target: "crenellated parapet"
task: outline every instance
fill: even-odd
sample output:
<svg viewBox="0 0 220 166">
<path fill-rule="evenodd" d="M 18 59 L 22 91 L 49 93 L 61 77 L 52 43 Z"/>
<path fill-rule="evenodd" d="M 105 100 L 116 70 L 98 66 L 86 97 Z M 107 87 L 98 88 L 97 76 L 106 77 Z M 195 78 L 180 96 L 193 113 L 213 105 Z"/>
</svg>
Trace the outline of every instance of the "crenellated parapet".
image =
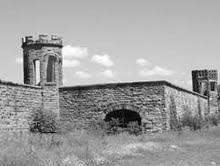
<svg viewBox="0 0 220 166">
<path fill-rule="evenodd" d="M 58 35 L 50 35 L 52 36 L 44 35 L 40 35 L 36 38 L 35 38 L 32 36 L 27 36 L 23 38 L 22 39 L 22 48 L 26 47 L 24 46 L 37 45 L 35 44 L 41 45 L 45 45 L 49 46 L 49 45 L 53 46 L 57 46 L 62 48 L 63 46 L 62 42 L 62 38 L 57 36 Z"/>
<path fill-rule="evenodd" d="M 203 70 L 196 70 L 192 71 L 193 77 L 196 78 L 201 79 L 205 79 L 218 80 L 218 71 L 216 70 L 209 70 L 205 69 Z"/>
</svg>

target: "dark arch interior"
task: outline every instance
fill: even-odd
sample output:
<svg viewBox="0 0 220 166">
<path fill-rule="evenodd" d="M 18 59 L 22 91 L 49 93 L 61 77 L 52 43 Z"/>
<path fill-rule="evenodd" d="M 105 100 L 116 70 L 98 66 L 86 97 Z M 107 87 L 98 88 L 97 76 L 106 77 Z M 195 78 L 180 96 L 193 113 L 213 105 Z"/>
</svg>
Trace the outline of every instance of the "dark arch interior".
<svg viewBox="0 0 220 166">
<path fill-rule="evenodd" d="M 141 118 L 139 114 L 137 112 L 124 109 L 119 110 L 113 111 L 107 114 L 105 118 L 105 121 L 108 122 L 112 120 L 113 119 L 117 119 L 119 122 L 119 127 L 126 128 L 130 122 L 137 122 L 140 127 L 141 123 Z"/>
<path fill-rule="evenodd" d="M 47 82 L 54 82 L 55 80 L 55 60 L 54 56 L 49 56 L 48 60 L 47 69 Z"/>
</svg>

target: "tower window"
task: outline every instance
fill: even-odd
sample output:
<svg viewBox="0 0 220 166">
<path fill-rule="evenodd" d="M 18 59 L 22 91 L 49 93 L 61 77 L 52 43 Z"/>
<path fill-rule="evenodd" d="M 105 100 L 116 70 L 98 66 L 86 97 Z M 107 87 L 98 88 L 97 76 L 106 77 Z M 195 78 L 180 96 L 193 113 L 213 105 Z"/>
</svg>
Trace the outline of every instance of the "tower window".
<svg viewBox="0 0 220 166">
<path fill-rule="evenodd" d="M 215 91 L 216 87 L 215 89 L 216 85 L 215 87 L 216 83 L 214 82 L 210 82 L 210 89 L 211 91 Z"/>
<path fill-rule="evenodd" d="M 40 83 L 40 60 L 34 60 L 35 76 L 35 85 L 39 85 Z"/>
<path fill-rule="evenodd" d="M 55 57 L 54 56 L 50 56 L 48 57 L 47 72 L 47 82 L 55 82 Z"/>
</svg>

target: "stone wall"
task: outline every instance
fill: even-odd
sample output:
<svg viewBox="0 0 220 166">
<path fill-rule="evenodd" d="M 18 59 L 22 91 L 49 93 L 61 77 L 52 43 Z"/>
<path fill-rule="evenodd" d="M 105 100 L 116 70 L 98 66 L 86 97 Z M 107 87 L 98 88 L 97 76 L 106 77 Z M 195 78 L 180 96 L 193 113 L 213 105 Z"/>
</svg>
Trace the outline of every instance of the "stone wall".
<svg viewBox="0 0 220 166">
<path fill-rule="evenodd" d="M 12 83 L 10 82 L 6 82 L 0 81 L 0 131 L 25 131 L 29 130 L 29 123 L 31 119 L 31 113 L 32 113 L 38 110 L 53 111 L 57 113 L 59 112 L 58 91 L 57 87 L 52 85 L 51 86 L 43 87 L 43 88 L 36 86 L 25 85 Z"/>
<path fill-rule="evenodd" d="M 166 115 L 164 111 L 165 106 L 164 93 L 164 89 L 161 82 L 147 82 L 143 83 L 128 83 L 108 84 L 100 85 L 88 86 L 66 87 L 60 88 L 60 111 L 61 119 L 66 122 L 68 121 L 79 125 L 83 127 L 87 127 L 90 123 L 92 121 L 100 119 L 104 119 L 107 114 L 112 111 L 122 109 L 126 109 L 138 112 L 141 117 L 143 125 L 146 130 L 156 131 L 165 129 L 164 125 L 166 121 Z"/>
<path fill-rule="evenodd" d="M 1 94 L 0 101 L 0 130 L 3 131 L 27 130 L 28 130 L 29 127 L 28 122 L 29 116 L 31 112 L 41 109 L 42 103 L 41 87 L 36 87 L 24 85 L 21 85 L 8 82 L 0 82 L 0 96 Z"/>
<path fill-rule="evenodd" d="M 186 112 L 188 111 L 192 113 L 192 115 L 200 114 L 200 112 L 202 116 L 205 116 L 208 112 L 208 98 L 197 93 L 186 90 L 171 84 L 169 86 L 169 84 L 165 86 L 165 98 L 166 104 L 167 120 L 167 124 L 168 128 L 170 126 L 169 123 L 171 107 L 172 107 L 175 109 L 176 113 L 178 119 L 181 119 Z"/>
<path fill-rule="evenodd" d="M 127 83 L 109 84 L 86 86 L 67 87 L 63 87 L 59 89 L 60 95 L 60 115 L 62 120 L 66 122 L 70 122 L 86 128 L 91 122 L 100 119 L 104 119 L 109 112 L 118 110 L 125 109 L 133 111 L 138 112 L 141 118 L 142 126 L 145 132 L 159 132 L 169 129 L 169 117 L 171 98 L 173 98 L 175 102 L 177 110 L 177 115 L 180 116 L 182 115 L 186 108 L 195 113 L 198 109 L 199 104 L 203 115 L 207 109 L 207 98 L 196 93 L 178 87 L 172 84 L 165 81 L 156 81 L 154 82 L 143 82 Z"/>
<path fill-rule="evenodd" d="M 56 84 L 57 83 L 46 83 L 46 86 L 43 86 L 42 89 L 42 104 L 45 112 L 46 111 L 50 111 L 54 113 L 59 117 L 59 93 L 58 88 Z"/>
<path fill-rule="evenodd" d="M 0 81 L 0 130 L 2 131 L 29 130 L 30 115 L 35 111 L 42 109 L 45 111 L 52 111 L 59 115 L 64 122 L 69 122 L 83 128 L 87 128 L 92 122 L 101 119 L 105 119 L 106 115 L 111 112 L 124 109 L 136 112 L 140 116 L 143 129 L 144 132 L 159 132 L 169 129 L 170 103 L 174 101 L 178 117 L 182 116 L 184 112 L 190 110 L 193 114 L 197 114 L 200 110 L 202 115 L 206 114 L 208 103 L 207 98 L 196 93 L 183 89 L 164 81 L 146 82 L 107 84 L 86 86 L 64 87 L 58 89 L 57 85 L 52 83 L 42 87 L 18 84 Z"/>
</svg>

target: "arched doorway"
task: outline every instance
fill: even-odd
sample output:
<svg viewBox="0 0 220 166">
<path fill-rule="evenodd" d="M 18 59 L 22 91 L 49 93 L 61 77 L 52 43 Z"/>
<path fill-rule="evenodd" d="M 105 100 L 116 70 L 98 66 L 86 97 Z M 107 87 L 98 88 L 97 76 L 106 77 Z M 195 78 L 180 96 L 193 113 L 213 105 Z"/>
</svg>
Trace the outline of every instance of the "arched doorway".
<svg viewBox="0 0 220 166">
<path fill-rule="evenodd" d="M 132 123 L 134 124 L 135 123 L 139 126 L 141 126 L 141 118 L 139 114 L 138 112 L 137 114 L 137 112 L 125 109 L 118 109 L 120 110 L 115 110 L 110 112 L 106 115 L 104 120 L 107 122 L 111 122 L 111 121 L 116 119 L 119 123 L 119 125 L 118 126 L 122 128 L 126 128 Z"/>
</svg>

